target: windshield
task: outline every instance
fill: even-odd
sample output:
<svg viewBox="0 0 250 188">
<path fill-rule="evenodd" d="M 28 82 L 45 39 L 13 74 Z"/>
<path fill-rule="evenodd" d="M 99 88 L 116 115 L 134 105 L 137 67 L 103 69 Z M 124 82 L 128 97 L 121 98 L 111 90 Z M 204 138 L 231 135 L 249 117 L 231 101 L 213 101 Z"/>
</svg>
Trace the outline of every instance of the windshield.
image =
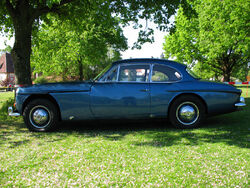
<svg viewBox="0 0 250 188">
<path fill-rule="evenodd" d="M 200 77 L 195 74 L 191 69 L 187 67 L 186 70 L 189 74 L 190 75 L 194 78 L 196 79 L 200 79 Z"/>
<path fill-rule="evenodd" d="M 103 77 L 104 74 L 111 68 L 112 64 L 109 65 L 100 72 L 94 79 L 94 81 L 98 81 L 101 77 Z"/>
</svg>

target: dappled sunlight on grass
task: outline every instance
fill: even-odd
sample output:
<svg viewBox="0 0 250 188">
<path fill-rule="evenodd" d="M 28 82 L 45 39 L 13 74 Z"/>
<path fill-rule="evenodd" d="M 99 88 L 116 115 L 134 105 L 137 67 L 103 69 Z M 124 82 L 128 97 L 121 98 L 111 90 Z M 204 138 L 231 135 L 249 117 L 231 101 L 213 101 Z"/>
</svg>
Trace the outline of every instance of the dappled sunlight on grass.
<svg viewBox="0 0 250 188">
<path fill-rule="evenodd" d="M 0 183 L 1 187 L 87 187 L 120 187 L 124 186 L 133 187 L 205 187 L 247 187 L 249 170 L 249 147 L 250 97 L 246 99 L 248 106 L 241 111 L 209 118 L 202 124 L 201 128 L 186 130 L 175 129 L 165 120 L 158 119 L 154 120 L 99 121 L 68 122 L 62 123 L 56 131 L 45 133 L 33 133 L 28 131 L 23 122 L 22 118 L 10 118 L 4 119 L 0 117 Z"/>
<path fill-rule="evenodd" d="M 246 114 L 248 113 L 248 108 L 246 110 L 210 118 L 205 121 L 199 129 L 187 130 L 174 129 L 166 120 L 129 120 L 121 122 L 119 120 L 115 121 L 92 121 L 74 122 L 76 123 L 68 122 L 62 123 L 57 130 L 51 133 L 30 133 L 24 125 L 22 118 L 9 118 L 6 120 L 0 120 L 0 125 L 1 135 L 4 137 L 9 134 L 13 137 L 24 135 L 25 141 L 29 137 L 33 137 L 37 134 L 37 138 L 43 139 L 48 137 L 62 137 L 62 139 L 70 135 L 73 135 L 77 137 L 101 137 L 104 139 L 111 141 L 115 141 L 122 140 L 127 135 L 142 136 L 146 138 L 147 142 L 135 141 L 134 145 L 147 145 L 160 147 L 175 145 L 197 145 L 205 143 L 214 143 L 219 142 L 231 145 L 235 145 L 241 147 L 248 147 L 248 123 L 250 119 Z M 1 139 L 0 144 L 7 140 Z M 250 105 L 249 99 L 247 99 L 247 103 Z"/>
<path fill-rule="evenodd" d="M 50 133 L 29 133 L 25 127 L 24 129 L 21 121 L 15 125 L 11 124 L 7 132 L 5 126 L 0 126 L 5 139 L 1 139 L 1 149 L 0 160 L 5 162 L 0 165 L 2 183 L 0 184 L 4 186 L 61 186 L 65 185 L 70 186 L 144 186 L 217 186 L 238 186 L 243 187 L 247 185 L 248 158 L 249 156 L 246 144 L 246 132 L 243 131 L 244 127 L 223 126 L 219 121 L 223 121 L 228 115 L 223 118 L 219 116 L 214 118 L 205 124 L 203 128 L 190 130 L 179 130 L 173 129 L 170 125 L 165 126 L 167 122 L 162 120 L 132 122 L 130 121 L 121 123 L 108 121 L 100 123 L 86 122 L 82 125 L 77 123 L 72 125 L 63 125 L 58 131 Z M 210 123 L 216 123 L 211 126 Z"/>
</svg>

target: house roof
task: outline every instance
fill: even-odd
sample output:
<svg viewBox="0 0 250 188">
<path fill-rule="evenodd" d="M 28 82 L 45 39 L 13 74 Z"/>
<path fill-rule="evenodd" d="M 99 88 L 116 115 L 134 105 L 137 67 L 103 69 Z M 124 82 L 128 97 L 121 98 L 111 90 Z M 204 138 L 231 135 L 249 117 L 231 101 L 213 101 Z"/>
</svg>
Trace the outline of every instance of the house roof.
<svg viewBox="0 0 250 188">
<path fill-rule="evenodd" d="M 0 73 L 14 73 L 14 65 L 12 59 L 11 54 L 8 53 L 4 53 L 0 58 Z"/>
</svg>

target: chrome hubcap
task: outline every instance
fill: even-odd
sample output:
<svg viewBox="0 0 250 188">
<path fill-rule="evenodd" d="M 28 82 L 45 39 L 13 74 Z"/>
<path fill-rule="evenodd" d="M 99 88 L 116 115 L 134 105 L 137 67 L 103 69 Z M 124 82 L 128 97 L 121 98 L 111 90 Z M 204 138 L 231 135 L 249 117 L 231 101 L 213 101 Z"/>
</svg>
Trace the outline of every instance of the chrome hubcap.
<svg viewBox="0 0 250 188">
<path fill-rule="evenodd" d="M 33 118 L 34 122 L 38 124 L 42 124 L 46 122 L 48 119 L 48 115 L 47 111 L 46 111 L 43 109 L 38 109 L 36 110 L 35 110 L 33 114 Z"/>
<path fill-rule="evenodd" d="M 176 116 L 179 122 L 185 125 L 190 125 L 194 123 L 198 120 L 199 116 L 199 110 L 197 106 L 194 103 L 190 102 L 184 102 L 179 105 L 176 112 Z"/>
<path fill-rule="evenodd" d="M 50 122 L 50 113 L 48 109 L 44 106 L 35 106 L 31 111 L 30 110 L 29 119 L 32 125 L 37 128 L 45 128 Z"/>
</svg>

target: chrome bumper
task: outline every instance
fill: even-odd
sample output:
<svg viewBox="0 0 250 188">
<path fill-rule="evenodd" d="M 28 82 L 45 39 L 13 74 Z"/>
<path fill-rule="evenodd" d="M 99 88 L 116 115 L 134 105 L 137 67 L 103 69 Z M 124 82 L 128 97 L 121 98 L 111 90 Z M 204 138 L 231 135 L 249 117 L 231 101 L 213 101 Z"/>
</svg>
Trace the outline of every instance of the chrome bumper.
<svg viewBox="0 0 250 188">
<path fill-rule="evenodd" d="M 240 97 L 240 102 L 236 103 L 235 106 L 238 107 L 242 107 L 246 106 L 244 97 Z"/>
<path fill-rule="evenodd" d="M 8 110 L 8 115 L 11 116 L 17 117 L 20 116 L 20 113 L 16 112 L 13 112 L 13 107 L 9 107 Z"/>
</svg>

